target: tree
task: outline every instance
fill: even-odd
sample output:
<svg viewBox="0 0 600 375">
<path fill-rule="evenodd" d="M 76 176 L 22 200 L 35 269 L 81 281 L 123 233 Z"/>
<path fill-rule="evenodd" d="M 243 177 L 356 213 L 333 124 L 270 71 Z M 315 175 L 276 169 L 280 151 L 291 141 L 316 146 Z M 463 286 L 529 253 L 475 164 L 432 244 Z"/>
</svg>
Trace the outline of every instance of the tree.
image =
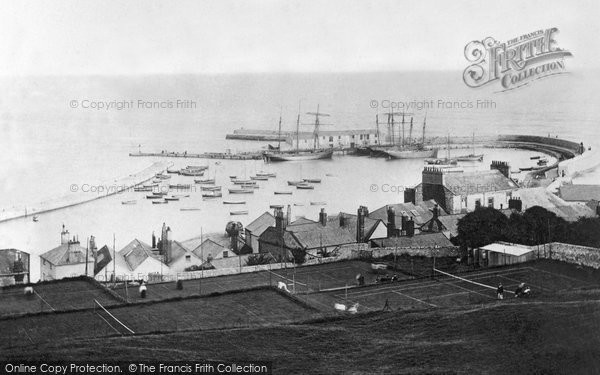
<svg viewBox="0 0 600 375">
<path fill-rule="evenodd" d="M 246 263 L 248 266 L 261 265 L 272 263 L 275 261 L 271 255 L 272 254 L 264 253 L 261 253 L 257 254 L 253 254 L 249 256 L 248 257 Z"/>
<path fill-rule="evenodd" d="M 580 218 L 579 220 L 569 225 L 568 237 L 566 242 L 578 245 L 592 247 L 600 247 L 600 218 Z"/>
<path fill-rule="evenodd" d="M 297 264 L 303 264 L 306 260 L 306 252 L 304 249 L 298 248 L 293 248 L 291 250 L 294 262 Z"/>
<path fill-rule="evenodd" d="M 489 207 L 481 207 L 466 215 L 458 221 L 458 234 L 462 245 L 472 248 L 481 247 L 494 242 L 505 240 L 507 236 L 509 219 L 504 214 L 497 210 Z"/>
<path fill-rule="evenodd" d="M 529 234 L 529 241 L 526 242 L 531 245 L 535 245 L 555 241 L 565 241 L 568 233 L 568 224 L 564 219 L 560 218 L 554 213 L 540 206 L 533 206 L 525 211 L 523 214 L 523 218 L 526 224 Z"/>
</svg>

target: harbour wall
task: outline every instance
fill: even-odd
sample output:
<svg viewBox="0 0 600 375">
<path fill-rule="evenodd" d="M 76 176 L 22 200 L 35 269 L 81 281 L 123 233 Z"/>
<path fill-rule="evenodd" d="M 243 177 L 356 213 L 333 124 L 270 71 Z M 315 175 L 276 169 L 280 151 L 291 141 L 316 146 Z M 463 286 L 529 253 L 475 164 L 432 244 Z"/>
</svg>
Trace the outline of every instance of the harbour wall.
<svg viewBox="0 0 600 375">
<path fill-rule="evenodd" d="M 104 184 L 96 185 L 107 187 L 103 191 L 87 192 L 79 190 L 70 194 L 36 203 L 29 206 L 5 208 L 0 210 L 0 222 L 11 220 L 23 217 L 31 216 L 59 209 L 77 205 L 116 194 L 122 191 L 126 190 L 150 180 L 157 174 L 163 172 L 169 167 L 170 163 L 164 162 L 156 162 L 143 170 L 128 176 L 118 178 Z"/>
</svg>

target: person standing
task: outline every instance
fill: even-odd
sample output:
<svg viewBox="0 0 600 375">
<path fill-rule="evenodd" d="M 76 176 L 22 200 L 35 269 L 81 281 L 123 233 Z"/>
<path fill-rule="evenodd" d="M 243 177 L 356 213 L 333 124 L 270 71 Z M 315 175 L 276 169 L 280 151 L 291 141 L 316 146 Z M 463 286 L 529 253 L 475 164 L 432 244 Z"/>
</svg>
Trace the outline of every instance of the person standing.
<svg viewBox="0 0 600 375">
<path fill-rule="evenodd" d="M 503 286 L 501 283 L 498 285 L 497 292 L 497 296 L 498 300 L 503 300 L 503 296 L 504 290 Z"/>
</svg>

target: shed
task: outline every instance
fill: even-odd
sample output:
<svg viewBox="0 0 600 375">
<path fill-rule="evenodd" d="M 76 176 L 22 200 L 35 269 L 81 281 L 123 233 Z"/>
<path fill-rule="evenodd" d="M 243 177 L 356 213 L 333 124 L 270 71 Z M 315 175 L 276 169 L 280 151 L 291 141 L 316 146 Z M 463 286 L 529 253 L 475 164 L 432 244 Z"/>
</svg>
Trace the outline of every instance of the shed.
<svg viewBox="0 0 600 375">
<path fill-rule="evenodd" d="M 535 253 L 532 248 L 522 245 L 499 242 L 487 245 L 478 249 L 483 260 L 487 260 L 487 266 L 499 266 L 522 263 L 536 259 L 535 258 Z"/>
</svg>

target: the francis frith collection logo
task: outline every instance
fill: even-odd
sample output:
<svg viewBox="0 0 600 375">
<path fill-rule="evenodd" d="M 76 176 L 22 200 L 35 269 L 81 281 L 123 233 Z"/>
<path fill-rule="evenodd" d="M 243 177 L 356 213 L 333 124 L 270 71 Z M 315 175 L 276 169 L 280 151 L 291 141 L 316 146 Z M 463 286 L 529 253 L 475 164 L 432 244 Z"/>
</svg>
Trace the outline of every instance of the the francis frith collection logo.
<svg viewBox="0 0 600 375">
<path fill-rule="evenodd" d="M 566 73 L 565 58 L 573 55 L 569 51 L 559 48 L 555 38 L 558 33 L 558 28 L 551 28 L 544 30 L 539 30 L 514 38 L 503 43 L 497 41 L 492 37 L 488 37 L 480 41 L 473 41 L 466 45 L 464 52 L 465 57 L 471 64 L 463 71 L 463 80 L 468 87 L 477 88 L 497 81 L 501 86 L 501 91 L 511 90 L 528 84 L 535 80 L 553 75 Z"/>
</svg>

